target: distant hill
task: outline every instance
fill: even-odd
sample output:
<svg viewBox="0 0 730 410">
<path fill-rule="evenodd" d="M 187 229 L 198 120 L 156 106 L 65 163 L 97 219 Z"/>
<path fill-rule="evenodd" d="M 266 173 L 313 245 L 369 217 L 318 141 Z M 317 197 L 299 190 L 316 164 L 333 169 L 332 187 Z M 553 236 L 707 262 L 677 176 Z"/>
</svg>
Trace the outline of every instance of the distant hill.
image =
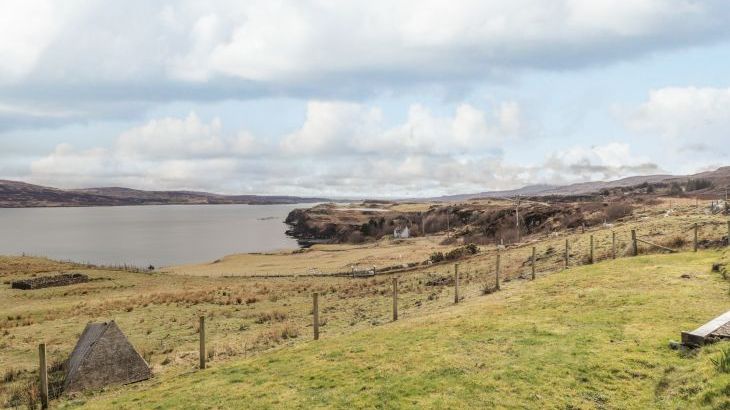
<svg viewBox="0 0 730 410">
<path fill-rule="evenodd" d="M 117 187 L 108 187 L 68 190 L 35 185 L 17 181 L 0 180 L 0 208 L 37 207 L 101 206 L 142 205 L 195 204 L 286 204 L 324 202 L 329 200 L 325 198 L 319 198 L 287 196 L 229 195 L 225 195 L 203 192 L 181 191 L 148 191 Z"/>
<path fill-rule="evenodd" d="M 313 197 L 244 195 L 225 195 L 205 192 L 187 191 L 149 191 L 118 187 L 105 187 L 69 190 L 53 188 L 16 181 L 0 180 L 0 208 L 19 207 L 113 206 L 128 205 L 183 204 L 281 204 L 329 202 L 333 199 Z M 701 180 L 710 182 L 709 186 L 691 191 L 691 195 L 710 198 L 724 196 L 726 188 L 730 188 L 730 165 L 716 170 L 689 175 L 658 175 L 634 176 L 611 181 L 597 181 L 571 184 L 563 186 L 551 185 L 529 185 L 518 189 L 453 195 L 430 198 L 403 198 L 410 201 L 461 201 L 480 198 L 502 198 L 518 196 L 530 197 L 583 195 L 599 193 L 604 190 L 624 189 L 647 184 L 665 188 L 656 191 L 660 194 L 669 192 L 666 187 L 674 183 L 681 184 L 684 190 L 690 180 Z M 346 202 L 349 200 L 341 199 L 336 202 Z"/>
<path fill-rule="evenodd" d="M 492 191 L 470 194 L 462 194 L 429 198 L 429 200 L 460 201 L 481 198 L 502 198 L 518 196 L 530 196 L 534 197 L 545 196 L 560 196 L 581 195 L 597 193 L 603 190 L 638 186 L 644 184 L 670 184 L 674 182 L 685 184 L 690 180 L 706 180 L 712 183 L 712 187 L 693 192 L 693 194 L 704 196 L 724 196 L 726 188 L 730 187 L 730 166 L 711 171 L 682 176 L 662 174 L 658 175 L 634 176 L 611 181 L 594 181 L 561 186 L 549 185 L 530 185 L 519 189 L 498 191 Z"/>
</svg>

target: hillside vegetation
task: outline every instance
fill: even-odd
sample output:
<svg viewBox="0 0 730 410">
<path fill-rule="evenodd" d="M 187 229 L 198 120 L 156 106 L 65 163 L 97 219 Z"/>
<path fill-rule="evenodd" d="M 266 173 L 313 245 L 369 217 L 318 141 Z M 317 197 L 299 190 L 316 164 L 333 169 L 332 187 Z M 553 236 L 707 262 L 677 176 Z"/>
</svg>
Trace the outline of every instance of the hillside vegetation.
<svg viewBox="0 0 730 410">
<path fill-rule="evenodd" d="M 728 282 L 709 268 L 714 261 L 728 257 L 727 251 L 704 252 L 630 258 L 574 268 L 526 282 L 509 282 L 500 293 L 471 298 L 439 312 L 265 353 L 255 357 L 214 365 L 208 370 L 162 375 L 150 381 L 66 401 L 62 407 L 113 408 L 274 408 L 282 406 L 300 408 L 334 407 L 377 408 L 490 408 L 727 408 L 730 404 L 730 375 L 718 371 L 711 360 L 730 347 L 730 343 L 719 343 L 688 354 L 668 348 L 668 341 L 679 338 L 679 331 L 692 329 L 729 308 Z"/>
<path fill-rule="evenodd" d="M 339 405 L 348 400 L 364 408 L 372 404 L 455 406 L 508 397 L 513 388 L 523 404 L 534 394 L 552 398 L 551 407 L 621 407 L 629 395 L 609 392 L 644 392 L 659 381 L 660 361 L 675 365 L 705 366 L 709 361 L 689 362 L 665 349 L 668 338 L 679 338 L 679 331 L 692 329 L 727 308 L 727 285 L 707 271 L 711 263 L 727 256 L 711 249 L 726 249 L 728 227 L 726 216 L 709 212 L 693 200 L 670 199 L 635 207 L 631 214 L 612 223 L 530 234 L 514 244 L 469 246 L 460 227 L 449 234 L 403 239 L 384 239 L 360 245 L 327 244 L 297 251 L 228 256 L 212 263 L 169 268 L 165 271 L 128 270 L 51 261 L 43 258 L 0 255 L 0 370 L 0 404 L 20 407 L 37 399 L 37 343 L 46 342 L 53 383 L 63 378 L 63 364 L 87 322 L 115 320 L 154 370 L 155 379 L 146 383 L 54 401 L 53 406 L 110 406 L 119 394 L 119 404 L 131 409 L 135 399 L 154 407 L 154 402 L 174 399 L 156 395 L 180 388 L 180 401 L 164 401 L 161 406 L 181 407 L 200 399 L 200 407 L 251 406 L 255 407 Z M 616 257 L 631 255 L 631 230 L 636 229 L 639 238 L 679 250 L 692 249 L 694 223 L 698 226 L 699 255 L 645 256 L 589 266 L 589 245 L 593 237 L 595 261 L 612 258 L 614 233 Z M 88 275 L 89 283 L 27 291 L 9 288 L 12 280 L 76 272 Z M 653 404 L 698 403 L 706 392 L 719 392 L 722 386 L 693 385 L 691 393 L 670 386 L 677 376 L 670 370 L 666 395 L 658 394 Z M 649 370 L 632 361 L 624 362 L 624 371 L 633 365 L 639 380 L 623 381 L 598 365 L 613 365 L 615 353 L 639 360 L 646 355 L 655 365 Z M 211 373 L 197 374 L 198 317 L 205 314 Z M 321 294 L 322 341 L 312 346 L 312 292 Z M 379 276 L 363 278 L 321 275 L 336 272 L 351 272 L 351 268 L 376 266 Z M 399 323 L 391 326 L 392 278 L 398 276 Z M 454 307 L 454 263 L 459 262 L 461 306 Z M 495 292 L 495 262 L 500 259 L 502 292 Z M 532 246 L 535 250 L 537 281 L 530 282 Z M 639 245 L 640 254 L 664 252 L 644 243 Z M 569 243 L 569 271 L 563 273 L 565 242 Z M 573 383 L 553 381 L 544 372 L 574 379 Z M 197 398 L 198 384 L 217 397 Z M 576 374 L 575 366 L 590 362 L 597 366 Z M 216 373 L 226 368 L 242 386 Z M 412 203 L 395 212 L 419 212 Z M 591 382 L 574 380 L 587 371 Z M 705 373 L 702 380 L 715 380 L 715 373 Z M 557 390 L 566 398 L 552 399 Z M 600 395 L 591 402 L 590 391 Z"/>
</svg>

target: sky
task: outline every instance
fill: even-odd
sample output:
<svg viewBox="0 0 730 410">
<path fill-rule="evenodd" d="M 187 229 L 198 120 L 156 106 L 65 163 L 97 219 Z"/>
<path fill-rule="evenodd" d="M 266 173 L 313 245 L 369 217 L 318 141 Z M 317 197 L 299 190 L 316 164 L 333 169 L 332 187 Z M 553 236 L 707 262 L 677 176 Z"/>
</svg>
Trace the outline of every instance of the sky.
<svg viewBox="0 0 730 410">
<path fill-rule="evenodd" d="M 1 0 L 0 5 L 0 178 L 67 188 L 122 186 L 141 189 L 181 189 L 228 193 L 321 196 L 419 197 L 509 189 L 535 184 L 562 184 L 648 174 L 688 174 L 730 165 L 730 6 L 719 0 L 494 0 L 309 1 L 305 0 L 171 1 Z"/>
</svg>

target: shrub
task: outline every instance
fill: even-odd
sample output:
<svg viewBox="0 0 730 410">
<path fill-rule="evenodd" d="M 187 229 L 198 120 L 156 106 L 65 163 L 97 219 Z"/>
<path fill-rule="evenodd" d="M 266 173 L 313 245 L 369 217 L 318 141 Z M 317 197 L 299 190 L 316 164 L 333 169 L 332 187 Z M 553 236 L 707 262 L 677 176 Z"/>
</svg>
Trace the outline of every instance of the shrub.
<svg viewBox="0 0 730 410">
<path fill-rule="evenodd" d="M 730 373 L 730 348 L 722 350 L 719 358 L 715 359 L 711 359 L 711 361 L 717 370 L 722 373 Z"/>
<path fill-rule="evenodd" d="M 10 369 L 6 370 L 3 376 L 3 382 L 5 383 L 9 383 L 14 381 L 21 373 L 21 371 L 19 370 L 14 369 L 10 368 Z"/>
<path fill-rule="evenodd" d="M 279 322 L 284 321 L 287 317 L 286 313 L 278 310 L 274 310 L 269 312 L 260 312 L 255 320 L 256 323 L 261 324 L 269 322 Z"/>
<path fill-rule="evenodd" d="M 684 192 L 681 185 L 677 182 L 672 182 L 670 186 L 670 195 L 671 195 L 675 196 L 680 195 Z"/>
<path fill-rule="evenodd" d="M 363 233 L 359 231 L 354 231 L 350 233 L 348 238 L 348 242 L 354 244 L 360 244 L 364 242 L 365 241 L 365 237 Z"/>
<path fill-rule="evenodd" d="M 5 405 L 14 408 L 24 406 L 29 409 L 35 409 L 40 407 L 40 394 L 39 387 L 36 381 L 33 380 L 19 386 L 15 386 L 9 393 L 8 399 Z"/>
<path fill-rule="evenodd" d="M 282 323 L 282 324 L 274 326 L 260 333 L 256 339 L 256 344 L 263 344 L 280 343 L 281 341 L 298 337 L 300 333 L 298 328 L 290 323 Z"/>
<path fill-rule="evenodd" d="M 705 179 L 689 179 L 687 182 L 687 186 L 686 190 L 689 192 L 691 191 L 695 191 L 713 187 L 713 183 L 709 180 Z"/>
<path fill-rule="evenodd" d="M 685 246 L 687 242 L 687 241 L 684 237 L 677 235 L 672 237 L 671 237 L 663 241 L 662 245 L 669 248 L 675 249 L 679 249 Z"/>
<path fill-rule="evenodd" d="M 472 243 L 456 248 L 446 253 L 443 257 L 447 260 L 454 260 L 459 259 L 465 256 L 472 255 L 478 253 L 478 248 L 475 244 Z"/>
<path fill-rule="evenodd" d="M 437 251 L 438 252 L 434 252 L 430 255 L 429 260 L 434 263 L 436 263 L 440 262 L 444 260 L 444 256 L 443 252 Z"/>
<path fill-rule="evenodd" d="M 616 202 L 608 205 L 604 210 L 605 215 L 607 221 L 614 221 L 621 218 L 628 216 L 633 212 L 633 208 L 630 204 L 623 202 Z"/>
</svg>

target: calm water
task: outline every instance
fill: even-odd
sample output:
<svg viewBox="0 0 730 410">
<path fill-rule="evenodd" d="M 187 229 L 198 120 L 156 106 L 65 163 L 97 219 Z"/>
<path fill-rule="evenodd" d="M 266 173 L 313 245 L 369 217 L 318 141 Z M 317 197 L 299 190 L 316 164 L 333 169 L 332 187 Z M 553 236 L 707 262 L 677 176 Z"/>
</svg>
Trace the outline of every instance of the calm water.
<svg viewBox="0 0 730 410">
<path fill-rule="evenodd" d="M 100 264 L 129 264 L 141 266 L 153 265 L 157 267 L 168 265 L 211 261 L 232 253 L 259 252 L 298 247 L 296 241 L 285 235 L 286 225 L 282 222 L 292 209 L 312 206 L 312 204 L 295 205 L 181 205 L 113 207 L 0 209 L 0 254 L 28 254 Z"/>
</svg>

